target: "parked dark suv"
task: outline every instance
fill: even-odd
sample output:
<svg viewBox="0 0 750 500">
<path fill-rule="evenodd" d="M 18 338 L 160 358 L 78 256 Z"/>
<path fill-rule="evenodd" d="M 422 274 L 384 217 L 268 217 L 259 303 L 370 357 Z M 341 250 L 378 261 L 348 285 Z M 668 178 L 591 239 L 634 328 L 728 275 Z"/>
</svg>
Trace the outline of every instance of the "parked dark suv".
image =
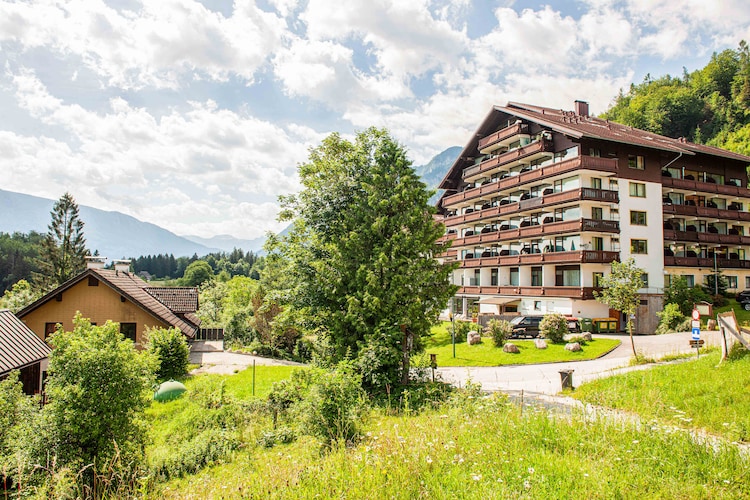
<svg viewBox="0 0 750 500">
<path fill-rule="evenodd" d="M 540 336 L 539 325 L 544 316 L 519 316 L 512 319 L 510 322 L 514 327 L 510 338 L 535 338 Z M 568 329 L 570 333 L 578 333 L 581 331 L 579 319 L 575 318 L 567 317 Z"/>
</svg>

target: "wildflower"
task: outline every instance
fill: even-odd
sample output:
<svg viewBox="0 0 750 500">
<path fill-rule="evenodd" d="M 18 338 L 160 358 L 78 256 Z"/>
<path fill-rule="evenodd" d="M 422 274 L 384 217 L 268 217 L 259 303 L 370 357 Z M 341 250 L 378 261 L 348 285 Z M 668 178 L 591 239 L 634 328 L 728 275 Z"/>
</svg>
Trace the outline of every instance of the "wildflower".
<svg viewBox="0 0 750 500">
<path fill-rule="evenodd" d="M 634 444 L 638 444 L 639 442 L 639 440 L 633 440 L 632 443 Z"/>
<path fill-rule="evenodd" d="M 531 486 L 531 484 L 529 480 L 525 480 L 524 483 L 524 488 L 528 490 Z"/>
<path fill-rule="evenodd" d="M 535 470 L 534 467 L 529 467 L 528 469 L 528 473 L 530 474 L 534 474 Z"/>
<path fill-rule="evenodd" d="M 430 456 L 426 456 L 426 462 L 429 464 L 431 464 L 433 461 L 431 457 Z"/>
<path fill-rule="evenodd" d="M 583 476 L 585 477 L 589 477 L 589 474 L 588 473 L 584 473 Z"/>
<path fill-rule="evenodd" d="M 482 475 L 480 474 L 472 474 L 472 480 L 477 481 L 481 480 L 482 479 Z"/>
<path fill-rule="evenodd" d="M 726 479 L 722 481 L 726 484 L 730 484 L 730 481 Z"/>
</svg>

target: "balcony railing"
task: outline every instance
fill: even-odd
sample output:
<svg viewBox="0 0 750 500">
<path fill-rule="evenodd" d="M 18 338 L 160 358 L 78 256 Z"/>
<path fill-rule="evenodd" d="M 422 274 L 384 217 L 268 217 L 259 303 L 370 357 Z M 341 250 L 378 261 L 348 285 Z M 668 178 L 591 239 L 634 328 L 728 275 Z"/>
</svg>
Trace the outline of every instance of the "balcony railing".
<svg viewBox="0 0 750 500">
<path fill-rule="evenodd" d="M 691 257 L 678 257 L 664 256 L 664 266 L 697 267 L 703 267 L 713 269 L 715 264 L 713 258 Z M 742 259 L 733 259 L 719 258 L 715 260 L 717 268 L 746 269 L 750 269 L 750 260 Z"/>
<path fill-rule="evenodd" d="M 732 221 L 750 221 L 750 212 L 741 211 L 690 205 L 663 204 L 663 213 L 684 216 L 698 216 L 710 218 L 724 219 Z"/>
<path fill-rule="evenodd" d="M 565 203 L 577 201 L 595 201 L 609 203 L 619 203 L 618 191 L 596 189 L 592 188 L 579 188 L 566 191 L 543 195 L 537 198 L 532 198 L 532 200 L 540 200 L 539 205 L 532 207 L 518 202 L 514 202 L 485 209 L 467 214 L 458 214 L 453 216 L 445 217 L 442 222 L 448 227 L 452 227 L 461 224 L 493 218 L 503 215 L 508 215 L 532 208 L 537 208 L 541 207 L 546 208 Z"/>
<path fill-rule="evenodd" d="M 535 154 L 545 152 L 554 152 L 553 142 L 545 139 L 540 139 L 529 144 L 510 151 L 505 152 L 484 161 L 479 164 L 465 169 L 463 173 L 464 178 L 481 174 L 488 171 L 505 164 L 522 159 Z"/>
<path fill-rule="evenodd" d="M 457 293 L 464 295 L 507 295 L 533 297 L 551 297 L 570 298 L 587 300 L 595 298 L 593 292 L 601 288 L 585 287 L 553 286 L 540 287 L 532 286 L 465 286 L 460 288 Z"/>
<path fill-rule="evenodd" d="M 473 199 L 486 195 L 493 194 L 518 187 L 535 181 L 579 170 L 595 170 L 601 172 L 609 172 L 613 173 L 617 171 L 617 160 L 613 159 L 587 156 L 578 156 L 565 161 L 534 169 L 481 186 L 469 189 L 444 198 L 443 203 L 444 208 L 455 204 Z M 483 163 L 464 171 L 464 178 L 474 174 L 468 174 L 469 170 L 483 165 L 488 162 Z"/>
<path fill-rule="evenodd" d="M 526 238 L 550 236 L 567 233 L 578 233 L 588 231 L 619 233 L 619 222 L 613 221 L 586 219 L 577 219 L 568 221 L 550 222 L 539 225 L 535 225 L 517 228 L 493 231 L 466 236 L 462 238 L 455 238 L 453 248 L 486 244 L 507 241 L 515 241 Z M 454 234 L 443 237 L 456 236 Z"/>
<path fill-rule="evenodd" d="M 725 244 L 750 245 L 750 236 L 728 234 L 708 233 L 693 231 L 681 231 L 664 229 L 664 239 L 668 240 L 710 243 Z"/>
<path fill-rule="evenodd" d="M 501 141 L 506 140 L 518 134 L 528 134 L 528 125 L 523 123 L 516 123 L 487 136 L 479 140 L 478 145 L 478 149 L 481 151 L 494 145 Z"/>
<path fill-rule="evenodd" d="M 619 252 L 611 251 L 582 250 L 582 251 L 548 252 L 502 256 L 481 257 L 461 260 L 461 268 L 494 267 L 533 264 L 581 263 L 610 263 L 614 261 L 619 261 Z"/>
<path fill-rule="evenodd" d="M 718 184 L 692 180 L 674 178 L 666 177 L 662 177 L 662 186 L 691 191 L 695 191 L 708 193 L 712 193 L 745 198 L 750 198 L 750 189 L 745 188 L 732 185 Z"/>
</svg>

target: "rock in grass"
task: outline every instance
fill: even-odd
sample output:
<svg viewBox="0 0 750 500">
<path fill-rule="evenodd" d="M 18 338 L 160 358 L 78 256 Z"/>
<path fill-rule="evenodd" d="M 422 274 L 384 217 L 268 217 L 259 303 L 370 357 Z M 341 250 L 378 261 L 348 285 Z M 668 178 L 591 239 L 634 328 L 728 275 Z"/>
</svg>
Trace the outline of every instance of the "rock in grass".
<svg viewBox="0 0 750 500">
<path fill-rule="evenodd" d="M 548 347 L 547 343 L 545 339 L 534 339 L 534 344 L 537 349 L 545 349 Z"/>
<path fill-rule="evenodd" d="M 577 342 L 572 342 L 574 343 L 567 343 L 565 346 L 565 350 L 567 350 L 573 352 L 581 351 L 582 349 L 581 345 Z"/>
<path fill-rule="evenodd" d="M 582 340 L 586 342 L 589 342 L 593 340 L 592 335 L 590 332 L 586 332 L 581 335 Z"/>
<path fill-rule="evenodd" d="M 520 351 L 517 345 L 510 343 L 506 343 L 503 347 L 503 352 L 510 353 L 516 353 L 514 354 L 520 353 Z"/>
<path fill-rule="evenodd" d="M 468 345 L 473 345 L 482 343 L 481 342 L 481 335 L 476 331 L 469 331 L 467 334 L 467 341 Z"/>
</svg>

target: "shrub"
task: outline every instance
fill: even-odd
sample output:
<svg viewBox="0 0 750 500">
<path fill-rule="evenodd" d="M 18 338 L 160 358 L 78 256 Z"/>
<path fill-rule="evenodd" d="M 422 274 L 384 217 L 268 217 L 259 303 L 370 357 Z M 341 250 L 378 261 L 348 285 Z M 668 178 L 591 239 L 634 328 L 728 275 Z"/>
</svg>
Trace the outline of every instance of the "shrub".
<svg viewBox="0 0 750 500">
<path fill-rule="evenodd" d="M 585 339 L 583 335 L 577 335 L 570 337 L 567 342 L 574 343 L 578 343 L 582 346 L 586 345 L 588 341 L 586 340 Z"/>
<path fill-rule="evenodd" d="M 167 380 L 183 377 L 187 374 L 189 357 L 189 348 L 184 336 L 179 329 L 171 328 L 167 329 L 163 328 L 152 328 L 147 331 L 147 344 L 146 349 L 153 354 L 158 361 L 158 366 L 156 372 L 156 376 L 158 380 Z"/>
<path fill-rule="evenodd" d="M 193 474 L 209 465 L 223 462 L 235 450 L 239 448 L 240 442 L 235 434 L 220 428 L 207 429 L 188 441 L 181 444 L 176 450 L 165 457 L 156 460 L 151 468 L 155 476 L 163 480 L 182 476 L 188 474 Z"/>
<path fill-rule="evenodd" d="M 564 337 L 568 332 L 568 323 L 564 316 L 558 313 L 552 313 L 544 316 L 539 325 L 539 330 L 541 335 L 553 343 L 561 343 L 564 341 Z"/>
<path fill-rule="evenodd" d="M 661 311 L 656 313 L 660 319 L 659 324 L 655 332 L 657 334 L 665 334 L 670 332 L 679 331 L 677 327 L 681 327 L 688 318 L 682 313 L 679 305 L 674 303 L 670 303 L 665 305 L 664 309 Z"/>
<path fill-rule="evenodd" d="M 475 323 L 467 321 L 454 321 L 453 326 L 455 329 L 455 342 L 458 343 L 465 342 L 467 339 L 468 332 L 478 327 Z"/>
<path fill-rule="evenodd" d="M 484 333 L 492 337 L 495 347 L 502 347 L 510 336 L 513 330 L 513 325 L 509 322 L 505 320 L 498 320 L 494 319 L 489 321 Z"/>
</svg>

